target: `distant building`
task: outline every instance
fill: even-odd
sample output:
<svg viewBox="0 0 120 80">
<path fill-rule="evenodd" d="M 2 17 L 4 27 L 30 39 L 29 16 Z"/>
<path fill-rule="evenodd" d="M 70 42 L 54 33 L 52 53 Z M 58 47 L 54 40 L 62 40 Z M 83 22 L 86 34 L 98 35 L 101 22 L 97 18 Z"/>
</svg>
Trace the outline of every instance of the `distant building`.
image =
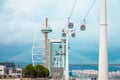
<svg viewBox="0 0 120 80">
<path fill-rule="evenodd" d="M 5 74 L 5 68 L 6 70 L 5 66 L 0 66 L 0 78 L 3 78 Z"/>
<path fill-rule="evenodd" d="M 65 39 L 53 39 L 55 40 L 50 40 L 50 75 L 54 78 L 63 78 L 64 77 L 65 63 L 65 53 L 66 49 L 65 44 Z"/>
<path fill-rule="evenodd" d="M 15 64 L 12 62 L 1 62 L 0 65 L 3 65 L 7 68 L 15 68 Z"/>
<path fill-rule="evenodd" d="M 72 79 L 77 80 L 98 80 L 98 71 L 94 70 L 72 70 L 72 74 L 70 78 L 70 80 L 74 80 Z M 120 80 L 120 71 L 115 71 L 117 72 L 109 72 L 109 77 L 108 75 L 109 79 L 110 80 Z"/>
<path fill-rule="evenodd" d="M 22 68 L 15 68 L 15 64 L 14 63 L 6 62 L 4 63 L 0 63 L 0 78 L 6 78 L 11 77 L 15 78 L 22 77 Z"/>
<path fill-rule="evenodd" d="M 9 75 L 9 77 L 22 77 L 22 69 L 20 68 L 7 68 L 7 75 Z"/>
</svg>

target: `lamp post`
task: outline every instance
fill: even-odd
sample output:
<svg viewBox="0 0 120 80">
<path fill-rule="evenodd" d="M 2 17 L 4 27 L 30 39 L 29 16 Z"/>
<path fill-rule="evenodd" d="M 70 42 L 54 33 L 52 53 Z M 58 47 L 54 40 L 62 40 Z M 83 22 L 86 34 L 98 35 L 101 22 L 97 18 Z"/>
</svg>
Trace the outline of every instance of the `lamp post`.
<svg viewBox="0 0 120 80">
<path fill-rule="evenodd" d="M 108 80 L 108 59 L 107 44 L 107 23 L 106 8 L 106 0 L 101 0 L 101 15 L 100 30 L 100 38 L 99 53 L 99 69 L 98 80 Z"/>
</svg>

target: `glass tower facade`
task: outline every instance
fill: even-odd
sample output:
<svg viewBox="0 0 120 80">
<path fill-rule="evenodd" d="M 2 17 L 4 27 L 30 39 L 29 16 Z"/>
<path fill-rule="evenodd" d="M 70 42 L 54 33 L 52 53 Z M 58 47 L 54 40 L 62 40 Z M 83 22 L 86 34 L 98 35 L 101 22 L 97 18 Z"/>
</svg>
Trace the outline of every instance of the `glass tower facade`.
<svg viewBox="0 0 120 80">
<path fill-rule="evenodd" d="M 50 40 L 50 73 L 52 77 L 58 77 L 62 78 L 64 76 L 65 64 L 65 56 L 66 48 L 65 43 L 66 45 L 65 39 L 58 39 L 56 40 Z"/>
</svg>

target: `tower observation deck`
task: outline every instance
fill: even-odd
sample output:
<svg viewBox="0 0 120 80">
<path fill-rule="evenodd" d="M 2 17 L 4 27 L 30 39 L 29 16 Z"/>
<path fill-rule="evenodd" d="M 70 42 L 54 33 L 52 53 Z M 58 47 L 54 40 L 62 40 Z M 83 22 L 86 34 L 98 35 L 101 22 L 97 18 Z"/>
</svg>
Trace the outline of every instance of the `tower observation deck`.
<svg viewBox="0 0 120 80">
<path fill-rule="evenodd" d="M 51 33 L 52 31 L 52 30 L 48 25 L 48 18 L 46 18 L 46 23 L 45 27 L 42 28 L 41 31 L 44 35 L 45 39 L 44 38 L 45 42 L 45 68 L 46 66 L 49 70 L 50 66 L 49 67 L 50 64 L 50 57 L 49 44 L 48 37 L 48 33 Z"/>
</svg>

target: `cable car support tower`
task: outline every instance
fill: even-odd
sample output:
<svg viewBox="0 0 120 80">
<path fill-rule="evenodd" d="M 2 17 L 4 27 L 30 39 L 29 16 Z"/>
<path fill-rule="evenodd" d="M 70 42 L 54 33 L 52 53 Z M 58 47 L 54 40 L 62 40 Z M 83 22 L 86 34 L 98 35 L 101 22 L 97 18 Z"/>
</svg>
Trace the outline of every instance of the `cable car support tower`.
<svg viewBox="0 0 120 80">
<path fill-rule="evenodd" d="M 100 30 L 100 35 L 99 50 L 99 75 L 98 73 L 99 77 L 98 75 L 98 80 L 108 80 L 108 54 L 107 47 L 108 49 L 107 44 L 107 21 L 106 6 L 106 0 L 101 0 L 101 15 Z"/>
</svg>

